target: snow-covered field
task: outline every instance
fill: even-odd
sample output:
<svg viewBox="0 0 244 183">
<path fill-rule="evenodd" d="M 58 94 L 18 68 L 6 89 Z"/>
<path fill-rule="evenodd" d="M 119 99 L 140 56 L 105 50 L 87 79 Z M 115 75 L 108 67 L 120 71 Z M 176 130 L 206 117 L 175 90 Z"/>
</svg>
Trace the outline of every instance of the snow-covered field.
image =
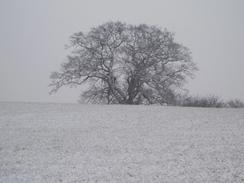
<svg viewBox="0 0 244 183">
<path fill-rule="evenodd" d="M 152 106 L 86 105 L 66 104 L 0 103 L 0 182 L 7 183 L 22 182 L 26 183 L 61 182 L 101 182 L 176 183 L 223 183 L 244 182 L 244 109 L 229 109 L 168 107 Z"/>
</svg>

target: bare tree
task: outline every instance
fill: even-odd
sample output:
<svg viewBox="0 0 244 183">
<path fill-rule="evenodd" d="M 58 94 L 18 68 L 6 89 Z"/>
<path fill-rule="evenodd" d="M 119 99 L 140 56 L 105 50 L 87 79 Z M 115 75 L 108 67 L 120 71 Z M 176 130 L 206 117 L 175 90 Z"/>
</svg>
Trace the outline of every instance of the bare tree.
<svg viewBox="0 0 244 183">
<path fill-rule="evenodd" d="M 109 22 L 94 28 L 85 34 L 81 32 L 71 35 L 71 43 L 69 46 L 71 53 L 67 58 L 67 62 L 62 64 L 60 72 L 53 72 L 50 77 L 52 81 L 50 85 L 52 88 L 51 93 L 58 91 L 59 88 L 65 85 L 69 85 L 73 86 L 77 85 L 88 84 L 87 90 L 82 93 L 82 98 L 88 102 L 131 104 L 140 104 L 171 103 L 174 98 L 176 91 L 183 86 L 187 78 L 193 76 L 193 72 L 197 69 L 195 64 L 192 60 L 190 51 L 184 46 L 174 41 L 174 34 L 166 30 L 163 31 L 155 26 L 150 26 L 142 24 L 137 26 L 124 24 L 120 22 Z"/>
</svg>

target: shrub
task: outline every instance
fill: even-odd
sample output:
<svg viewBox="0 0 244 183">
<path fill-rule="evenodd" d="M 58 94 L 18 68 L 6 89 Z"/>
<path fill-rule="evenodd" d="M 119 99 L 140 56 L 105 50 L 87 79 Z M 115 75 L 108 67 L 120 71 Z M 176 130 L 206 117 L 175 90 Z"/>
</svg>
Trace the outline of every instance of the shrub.
<svg viewBox="0 0 244 183">
<path fill-rule="evenodd" d="M 227 102 L 227 106 L 233 108 L 243 108 L 244 106 L 244 102 L 240 101 L 242 100 L 236 99 L 235 100 L 231 100 Z"/>
<path fill-rule="evenodd" d="M 218 97 L 214 95 L 211 95 L 206 97 L 192 96 L 184 97 L 181 102 L 179 102 L 182 106 L 195 107 L 215 107 L 219 108 L 220 107 L 224 107 L 225 105 L 223 101 Z"/>
</svg>

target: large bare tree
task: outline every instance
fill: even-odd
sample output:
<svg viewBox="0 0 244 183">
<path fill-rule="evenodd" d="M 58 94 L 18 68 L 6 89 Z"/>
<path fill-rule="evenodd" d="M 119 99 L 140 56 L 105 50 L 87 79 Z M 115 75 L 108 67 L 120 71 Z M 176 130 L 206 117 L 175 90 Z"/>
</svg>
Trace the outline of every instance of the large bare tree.
<svg viewBox="0 0 244 183">
<path fill-rule="evenodd" d="M 70 39 L 69 49 L 71 49 L 71 53 L 67 57 L 67 62 L 63 63 L 59 72 L 53 72 L 50 77 L 52 81 L 50 85 L 52 88 L 51 93 L 56 92 L 61 87 L 67 85 L 73 86 L 87 84 L 87 89 L 81 95 L 82 99 L 87 102 L 103 103 L 136 104 L 153 104 L 172 103 L 176 93 L 183 85 L 188 77 L 192 77 L 194 72 L 197 68 L 191 57 L 191 54 L 188 48 L 174 41 L 174 34 L 166 30 L 162 30 L 155 26 L 149 26 L 144 24 L 138 25 L 129 25 L 118 22 L 109 22 L 91 29 L 88 33 L 79 32 L 72 35 Z"/>
</svg>

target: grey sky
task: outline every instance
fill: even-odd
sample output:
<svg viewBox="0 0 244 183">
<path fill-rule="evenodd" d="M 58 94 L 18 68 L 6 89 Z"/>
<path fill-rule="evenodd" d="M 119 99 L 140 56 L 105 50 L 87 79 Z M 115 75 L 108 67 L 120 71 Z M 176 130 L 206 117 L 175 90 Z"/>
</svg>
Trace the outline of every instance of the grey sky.
<svg viewBox="0 0 244 183">
<path fill-rule="evenodd" d="M 121 21 L 126 23 L 135 24 L 143 23 L 160 26 L 169 30 L 175 32 L 177 41 L 183 44 L 192 50 L 193 59 L 198 64 L 199 69 L 194 80 L 190 80 L 187 86 L 191 93 L 200 95 L 215 94 L 220 96 L 226 99 L 231 98 L 239 98 L 244 99 L 244 14 L 244 0 L 143 0 L 102 0 L 21 0 L 0 0 L 0 101 L 27 101 L 50 102 L 76 102 L 78 98 L 81 88 L 71 89 L 67 88 L 61 89 L 57 94 L 49 96 L 48 92 L 49 76 L 52 71 L 59 69 L 60 63 L 64 62 L 67 52 L 63 47 L 68 41 L 69 36 L 75 32 L 80 31 L 87 31 L 92 27 L 110 21 Z"/>
</svg>

